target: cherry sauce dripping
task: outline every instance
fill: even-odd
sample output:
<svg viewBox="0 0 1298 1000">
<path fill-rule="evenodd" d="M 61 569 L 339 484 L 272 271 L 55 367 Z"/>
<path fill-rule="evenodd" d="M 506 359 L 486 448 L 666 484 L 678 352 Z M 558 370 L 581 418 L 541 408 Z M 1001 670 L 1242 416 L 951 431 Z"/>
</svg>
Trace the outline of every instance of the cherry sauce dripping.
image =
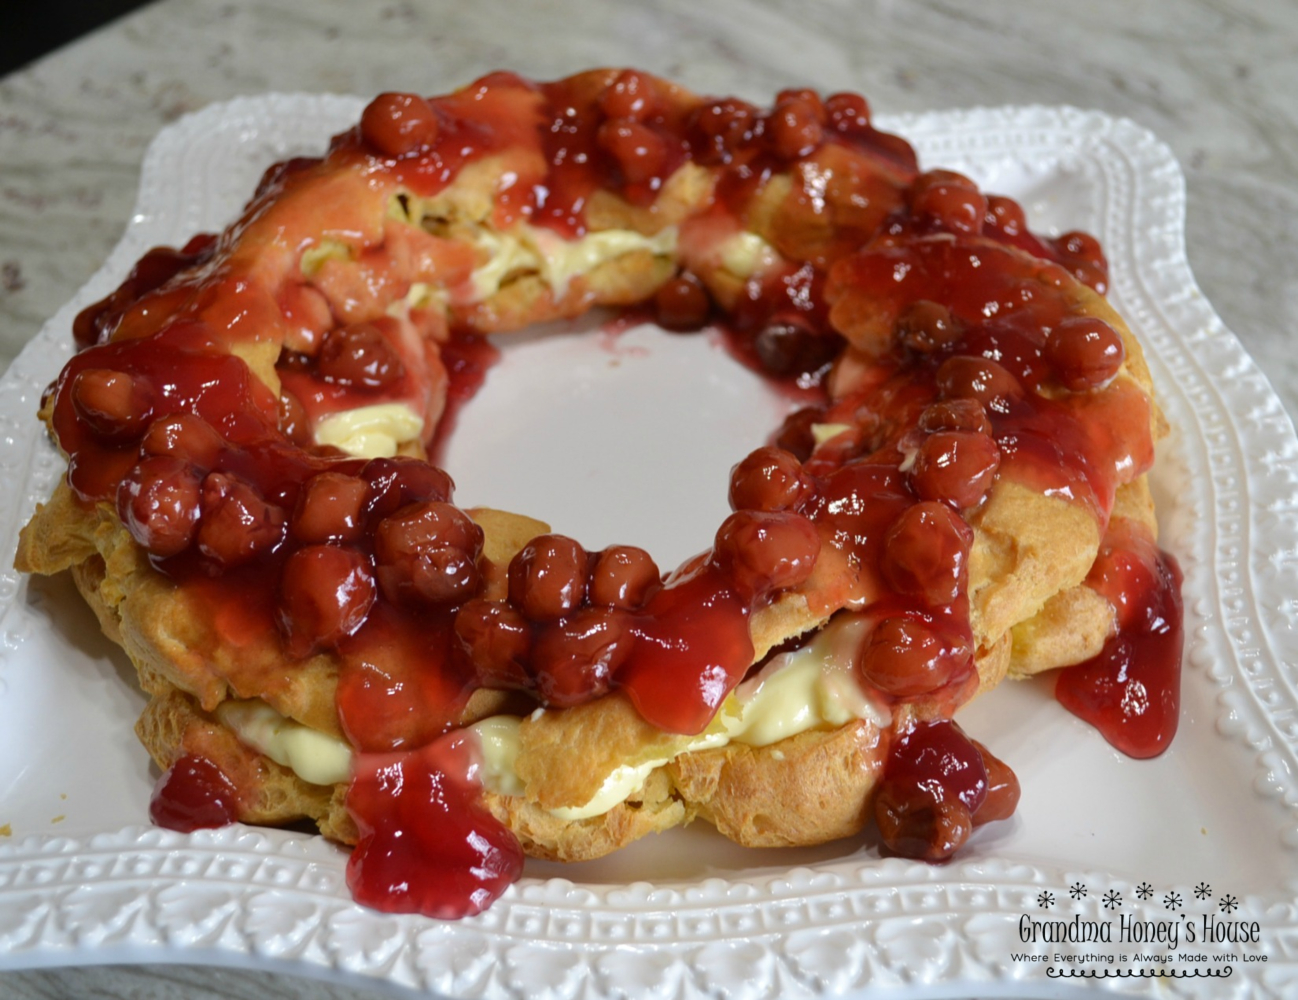
<svg viewBox="0 0 1298 1000">
<path fill-rule="evenodd" d="M 1084 503 L 1107 521 L 1116 489 L 1152 464 L 1148 400 L 1114 376 L 1122 356 L 1106 323 L 1080 328 L 1062 274 L 1103 292 L 1108 268 L 1096 242 L 1080 233 L 1045 241 L 1028 232 L 1020 207 L 944 170 L 919 174 L 909 145 L 874 130 L 861 97 L 783 91 L 770 115 L 737 100 L 702 102 L 632 70 L 543 85 L 496 73 L 444 99 L 383 94 L 322 161 L 305 159 L 272 168 L 244 218 L 225 234 L 149 253 L 118 291 L 77 318 L 78 354 L 53 388 L 54 428 L 70 458 L 69 481 L 82 503 L 111 502 L 161 573 L 204 594 L 218 633 L 239 643 L 335 653 L 341 663 L 336 706 L 358 757 L 348 804 L 362 834 L 347 875 L 357 899 L 375 907 L 456 916 L 480 911 L 520 873 L 519 845 L 482 807 L 473 746 L 453 730 L 474 687 L 514 688 L 557 708 L 623 689 L 647 721 L 671 732 L 699 733 L 752 664 L 749 619 L 781 591 L 837 571 L 820 592 L 829 610 L 853 601 L 879 620 L 861 664 L 861 682 L 897 708 L 921 698 L 947 717 L 977 691 L 966 588 L 970 533 L 960 511 L 976 510 L 999 475 Z M 433 318 L 339 317 L 293 267 L 270 279 L 244 269 L 238 242 L 280 204 L 294 206 L 353 170 L 426 198 L 444 190 L 466 164 L 515 149 L 533 152 L 494 208 L 498 228 L 522 219 L 574 238 L 600 189 L 647 207 L 686 159 L 718 169 L 715 201 L 706 218 L 683 226 L 684 255 L 702 232 L 744 229 L 762 186 L 781 171 L 801 178 L 777 210 L 785 224 L 771 234 L 786 262 L 745 287 L 726 322 L 734 352 L 748 364 L 814 394 L 815 402 L 731 476 L 732 514 L 709 552 L 664 582 L 647 553 L 619 545 L 595 554 L 558 535 L 535 540 L 508 565 L 509 599 L 480 597 L 481 532 L 453 507 L 449 476 L 414 461 L 349 459 L 309 444 L 301 429 L 330 394 L 364 401 L 410 390 L 422 362 L 401 339 Z M 1144 539 L 1114 536 L 1088 582 L 1119 609 L 1119 631 L 1097 659 L 1061 674 L 1059 699 L 1134 756 L 1159 752 L 1174 732 L 1180 643 L 1179 571 Z M 941 719 L 896 734 L 876 807 L 887 844 L 904 855 L 944 860 L 979 823 L 1011 815 L 1019 791 L 1007 766 Z M 402 297 L 411 283 L 402 261 L 433 260 L 446 287 L 464 284 L 473 262 L 455 245 L 388 225 L 391 248 L 366 250 L 356 262 L 369 284 L 347 285 L 347 272 L 326 259 L 319 281 L 364 300 L 377 287 Z M 208 760 L 184 758 L 161 781 L 151 812 L 160 824 L 186 829 L 238 818 L 233 788 Z M 450 388 L 433 455 L 495 358 L 488 343 L 454 330 L 440 352 Z M 719 313 L 699 281 L 685 270 L 655 299 L 664 327 L 692 330 Z M 282 337 L 285 395 L 278 401 L 229 349 Z M 838 225 L 826 228 L 809 178 L 832 176 Z M 359 227 L 382 185 L 351 189 Z M 286 233 L 316 236 L 305 213 L 283 218 Z M 243 526 L 232 544 L 206 528 L 224 518 Z M 847 429 L 817 447 L 813 424 Z M 821 385 L 836 357 L 840 384 Z"/>
<path fill-rule="evenodd" d="M 1054 694 L 1064 707 L 1097 728 L 1112 745 L 1134 759 L 1152 758 L 1167 749 L 1176 733 L 1180 712 L 1180 672 L 1183 644 L 1182 572 L 1173 556 L 1138 544 L 1103 548 L 1092 573 L 1099 591 L 1109 597 L 1118 611 L 1118 628 L 1092 660 L 1059 671 Z"/>
</svg>

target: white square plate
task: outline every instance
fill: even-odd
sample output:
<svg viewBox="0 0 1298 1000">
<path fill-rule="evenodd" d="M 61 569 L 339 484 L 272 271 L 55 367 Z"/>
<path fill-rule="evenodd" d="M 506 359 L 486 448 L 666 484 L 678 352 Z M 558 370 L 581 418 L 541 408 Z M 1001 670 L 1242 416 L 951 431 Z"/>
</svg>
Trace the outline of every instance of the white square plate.
<svg viewBox="0 0 1298 1000">
<path fill-rule="evenodd" d="M 375 977 L 391 987 L 466 997 L 1074 995 L 1079 985 L 1149 996 L 1271 996 L 1297 988 L 1298 742 L 1298 440 L 1278 397 L 1196 288 L 1183 251 L 1184 182 L 1167 148 L 1133 123 L 1066 108 L 1009 108 L 937 113 L 880 121 L 914 141 L 925 164 L 953 167 L 1022 202 L 1035 231 L 1091 230 L 1111 258 L 1112 299 L 1145 343 L 1163 405 L 1176 430 L 1161 446 L 1154 482 L 1164 543 L 1185 569 L 1186 651 L 1181 730 L 1171 750 L 1155 761 L 1128 761 L 1051 700 L 1049 681 L 1004 686 L 963 713 L 962 722 L 1018 771 L 1025 793 L 1016 819 L 979 830 L 958 861 L 942 868 L 880 857 L 871 843 L 842 843 L 800 851 L 744 851 L 701 829 L 670 832 L 596 863 L 567 867 L 529 862 L 524 879 L 482 916 L 452 924 L 370 912 L 351 904 L 342 878 L 346 855 L 315 836 L 237 826 L 185 836 L 144 826 L 154 773 L 130 729 L 144 702 L 125 658 L 105 640 L 69 582 L 0 573 L 0 832 L 0 969 L 105 962 L 186 961 L 278 968 L 321 977 Z M 706 546 L 725 513 L 726 469 L 766 437 L 787 405 L 704 336 L 677 338 L 645 327 L 614 335 L 591 323 L 514 338 L 481 394 L 465 409 L 445 461 L 459 484 L 458 498 L 538 515 L 593 548 L 615 541 L 645 545 L 665 567 Z M 360 114 L 358 98 L 274 95 L 213 106 L 164 130 L 146 156 L 137 211 L 108 263 L 15 360 L 0 386 L 0 533 L 7 568 L 19 528 L 64 469 L 35 418 L 41 391 L 71 353 L 70 323 L 77 310 L 111 290 L 146 249 L 228 223 L 271 161 L 314 151 Z M 1120 919 L 1177 924 L 1182 935 L 1168 962 L 1118 961 L 1131 945 L 1023 942 L 1024 917 L 1119 928 Z M 1187 931 L 1207 919 L 1259 922 L 1260 942 L 1217 946 L 1218 958 L 1182 961 Z M 1067 962 L 1103 951 L 1116 959 Z"/>
</svg>

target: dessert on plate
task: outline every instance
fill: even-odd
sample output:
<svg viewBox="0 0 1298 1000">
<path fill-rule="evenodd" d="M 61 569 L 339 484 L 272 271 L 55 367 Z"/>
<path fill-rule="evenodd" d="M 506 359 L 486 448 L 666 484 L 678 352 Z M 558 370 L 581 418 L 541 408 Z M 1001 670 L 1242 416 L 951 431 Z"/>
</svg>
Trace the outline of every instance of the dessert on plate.
<svg viewBox="0 0 1298 1000">
<path fill-rule="evenodd" d="M 1011 816 L 1020 792 L 1011 769 L 952 720 L 960 707 L 1008 678 L 1059 668 L 1058 698 L 1132 756 L 1161 753 L 1177 727 L 1180 639 L 1179 570 L 1159 548 L 1147 476 L 1164 423 L 1138 342 L 1104 298 L 1108 270 L 1098 244 L 1086 234 L 1033 235 L 1019 206 L 948 170 L 921 171 L 907 142 L 876 130 L 861 96 L 784 90 L 766 111 L 736 99 L 711 100 L 636 70 L 596 70 L 542 85 L 497 72 L 443 97 L 381 94 L 324 155 L 272 165 L 239 219 L 222 232 L 147 253 L 117 290 L 76 319 L 78 352 L 51 387 L 41 411 L 69 472 L 22 533 L 16 564 L 25 572 L 70 572 L 107 634 L 127 651 L 150 698 L 136 731 L 162 770 L 150 814 L 170 828 L 308 820 L 353 851 L 347 873 L 357 900 L 381 908 L 455 917 L 480 911 L 520 875 L 523 856 L 582 861 L 698 818 L 744 846 L 809 845 L 856 835 L 874 821 L 887 851 L 936 862 L 950 857 L 979 825 Z M 599 307 L 635 310 L 673 331 L 721 325 L 737 359 L 814 397 L 730 471 L 730 514 L 708 550 L 671 569 L 632 545 L 592 551 L 523 513 L 455 506 L 452 477 L 428 459 L 497 354 L 487 337 Z"/>
</svg>

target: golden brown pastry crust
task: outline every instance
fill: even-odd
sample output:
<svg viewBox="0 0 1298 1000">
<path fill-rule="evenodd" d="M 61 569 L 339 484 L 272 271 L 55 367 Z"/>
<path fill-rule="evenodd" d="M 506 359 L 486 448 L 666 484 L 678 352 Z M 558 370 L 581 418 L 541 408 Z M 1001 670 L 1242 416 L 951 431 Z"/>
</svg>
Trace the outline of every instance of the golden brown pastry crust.
<svg viewBox="0 0 1298 1000">
<path fill-rule="evenodd" d="M 781 846 L 820 843 L 857 833 L 870 822 L 869 801 L 887 752 L 886 734 L 864 720 L 831 730 L 812 730 L 763 748 L 734 743 L 722 748 L 681 753 L 690 739 L 651 728 L 620 693 L 567 710 L 551 710 L 522 721 L 517 771 L 526 788 L 523 797 L 487 795 L 488 809 L 514 832 L 531 856 L 572 862 L 600 857 L 642 836 L 701 818 L 744 846 Z M 276 825 L 308 819 L 333 839 L 354 844 L 357 831 L 345 809 L 346 784 L 327 789 L 313 785 L 240 742 L 212 713 L 228 697 L 261 697 L 283 714 L 329 735 L 341 735 L 332 703 L 337 667 L 326 654 L 312 658 L 312 670 L 272 700 L 268 692 L 233 693 L 221 676 L 222 649 L 209 649 L 207 636 L 185 635 L 195 617 L 186 612 L 185 595 L 154 570 L 114 518 L 79 507 L 63 484 L 24 532 L 18 559 L 25 572 L 55 572 L 70 566 L 79 590 L 99 618 L 108 637 L 123 646 L 138 669 L 142 688 L 152 696 L 137 726 L 137 734 L 160 768 L 167 769 L 181 754 L 201 752 L 237 783 L 244 795 L 240 815 L 246 822 Z M 1088 618 L 1057 615 L 1058 600 L 1101 600 L 1081 585 L 1057 593 L 1040 614 L 1016 627 L 1013 665 L 1008 634 L 981 648 L 977 660 L 981 691 L 991 690 L 1010 671 L 1021 676 L 1042 659 L 1095 641 Z M 560 820 L 547 810 L 585 805 L 615 767 L 671 757 L 651 774 L 643 790 L 601 816 L 583 820 Z M 481 508 L 473 514 L 486 531 L 485 553 L 500 566 L 547 525 L 532 519 Z M 758 649 L 779 643 L 781 626 L 794 636 L 818 623 L 799 595 L 770 607 L 753 626 L 763 637 Z M 486 691 L 466 712 L 465 722 L 492 714 L 500 694 Z"/>
<path fill-rule="evenodd" d="M 579 707 L 546 712 L 521 724 L 518 773 L 526 792 L 518 797 L 487 795 L 487 805 L 534 856 L 572 861 L 598 857 L 644 835 L 702 817 L 736 842 L 756 846 L 817 843 L 857 833 L 868 820 L 870 797 L 887 753 L 887 734 L 869 721 L 805 732 L 765 748 L 740 745 L 682 753 L 684 738 L 655 730 L 617 693 Z M 286 669 L 277 635 L 252 636 L 236 647 L 191 605 L 198 598 L 157 573 L 108 505 L 85 508 L 62 483 L 23 530 L 15 564 L 23 572 L 54 573 L 69 569 L 108 637 L 126 649 L 150 698 L 136 731 L 161 768 L 198 749 L 236 782 L 242 795 L 240 818 L 256 823 L 316 822 L 327 836 L 352 844 L 357 832 L 344 806 L 346 786 L 315 787 L 244 745 L 212 714 L 226 698 L 261 698 L 286 717 L 333 737 L 343 737 L 334 702 L 339 664 L 325 652 Z M 1083 583 L 1101 544 L 1101 514 L 1081 505 L 1003 479 L 969 520 L 974 532 L 968 584 L 980 693 L 1008 676 L 1023 676 L 1093 655 L 1113 629 L 1113 609 Z M 457 308 L 454 321 L 480 331 L 514 329 L 583 312 L 594 303 L 616 305 L 642 301 L 675 272 L 674 260 L 639 250 L 601 264 L 571 281 L 559 296 L 536 273 L 514 272 L 485 300 Z M 623 227 L 649 236 L 681 222 L 711 200 L 714 176 L 689 163 L 673 174 L 652 206 L 634 206 L 607 191 L 598 191 L 586 212 L 591 231 Z M 490 227 L 496 192 L 510 163 L 490 156 L 470 165 L 438 196 L 408 205 L 409 219 L 446 238 Z M 821 627 L 841 607 L 824 599 L 839 590 L 831 577 L 840 570 L 827 555 L 810 579 L 753 615 L 751 629 L 756 661 L 780 644 Z M 508 560 L 546 525 L 523 516 L 481 509 L 471 513 L 485 531 L 483 597 L 504 597 Z M 750 209 L 749 228 L 779 250 L 826 240 L 827 232 L 796 230 L 784 215 L 792 190 L 788 176 L 776 176 Z M 670 757 L 629 800 L 590 820 L 561 820 L 547 810 L 586 804 L 614 767 Z M 1153 393 L 1138 341 L 1102 298 L 1075 282 L 1074 310 L 1104 319 L 1123 335 L 1127 359 L 1120 376 Z M 722 305 L 733 304 L 744 283 L 718 260 L 689 262 Z M 238 348 L 256 376 L 278 394 L 277 344 L 263 342 Z M 1114 515 L 1152 524 L 1152 505 L 1144 479 L 1122 487 Z M 376 195 L 371 203 L 349 205 L 362 239 L 379 242 L 390 206 Z M 246 234 L 246 255 L 259 253 L 278 213 L 300 213 L 302 206 L 272 203 Z M 327 259 L 320 266 L 320 286 L 337 288 L 356 278 L 340 261 Z M 498 710 L 507 696 L 483 694 L 470 703 L 465 722 Z M 381 304 L 358 293 L 344 320 L 372 319 Z M 840 365 L 839 387 L 855 361 L 853 350 L 869 355 L 871 341 L 863 334 Z M 920 718 L 938 709 L 918 703 L 904 709 Z M 1154 406 L 1155 429 L 1166 426 Z"/>
</svg>

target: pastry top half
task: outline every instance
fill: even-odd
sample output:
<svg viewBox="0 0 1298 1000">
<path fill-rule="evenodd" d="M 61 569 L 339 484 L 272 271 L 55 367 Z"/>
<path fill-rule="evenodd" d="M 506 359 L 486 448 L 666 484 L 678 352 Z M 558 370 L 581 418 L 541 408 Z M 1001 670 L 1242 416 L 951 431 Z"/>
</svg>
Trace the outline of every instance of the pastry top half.
<svg viewBox="0 0 1298 1000">
<path fill-rule="evenodd" d="M 738 100 L 709 100 L 637 71 L 599 70 L 543 85 L 501 72 L 444 97 L 384 94 L 321 156 L 272 166 L 241 217 L 223 232 L 148 254 L 115 293 L 77 318 L 78 353 L 51 388 L 42 413 L 70 465 L 66 480 L 24 531 L 17 565 L 35 573 L 70 569 L 108 634 L 127 649 L 152 700 L 138 731 L 165 772 L 154 817 L 281 822 L 304 816 L 357 849 L 352 870 L 375 873 L 379 848 L 415 825 L 489 830 L 490 877 L 507 884 L 519 851 L 571 860 L 598 856 L 646 833 L 702 816 L 742 844 L 814 843 L 857 832 L 870 818 L 885 771 L 913 777 L 933 753 L 964 762 L 938 812 L 962 829 L 1006 811 L 1004 766 L 946 720 L 1004 677 L 1092 660 L 1121 628 L 1121 585 L 1096 570 L 1116 550 L 1155 567 L 1153 510 L 1145 482 L 1163 426 L 1139 344 L 1103 297 L 1107 269 L 1097 243 L 1079 232 L 1048 240 L 1030 233 L 1020 207 L 949 171 L 921 172 L 907 143 L 874 129 L 861 97 L 785 90 L 766 111 Z M 729 516 L 710 549 L 669 572 L 630 545 L 592 552 L 522 513 L 456 507 L 450 475 L 427 461 L 446 412 L 474 392 L 496 352 L 484 338 L 596 307 L 644 307 L 668 329 L 723 323 L 736 356 L 771 377 L 820 393 L 731 471 Z M 396 771 L 464 792 L 435 823 L 381 779 Z M 894 840 L 940 855 L 939 832 L 915 829 L 900 805 Z M 379 875 L 355 875 L 353 889 L 384 906 Z M 443 913 L 440 892 L 393 905 Z"/>
</svg>

